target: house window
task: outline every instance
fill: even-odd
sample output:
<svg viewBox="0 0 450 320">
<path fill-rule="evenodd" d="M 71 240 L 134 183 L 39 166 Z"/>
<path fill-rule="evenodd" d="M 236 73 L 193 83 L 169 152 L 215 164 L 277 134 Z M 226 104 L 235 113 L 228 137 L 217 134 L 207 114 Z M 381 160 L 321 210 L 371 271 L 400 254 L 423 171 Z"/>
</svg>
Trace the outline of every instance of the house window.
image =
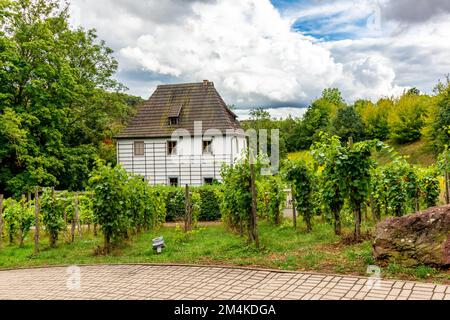
<svg viewBox="0 0 450 320">
<path fill-rule="evenodd" d="M 134 155 L 137 156 L 143 156 L 144 154 L 144 141 L 135 141 L 134 144 Z"/>
<path fill-rule="evenodd" d="M 168 141 L 167 144 L 167 154 L 170 155 L 176 155 L 177 153 L 177 141 Z"/>
<path fill-rule="evenodd" d="M 212 185 L 213 183 L 213 178 L 207 177 L 205 178 L 204 179 L 204 184 L 208 185 Z"/>
<path fill-rule="evenodd" d="M 177 117 L 169 117 L 169 124 L 171 125 L 175 125 L 179 124 L 179 118 Z"/>
<path fill-rule="evenodd" d="M 203 154 L 212 154 L 212 141 L 210 140 L 203 140 L 202 148 L 203 152 Z"/>
<path fill-rule="evenodd" d="M 178 178 L 176 177 L 169 177 L 169 185 L 172 186 L 178 186 Z"/>
</svg>

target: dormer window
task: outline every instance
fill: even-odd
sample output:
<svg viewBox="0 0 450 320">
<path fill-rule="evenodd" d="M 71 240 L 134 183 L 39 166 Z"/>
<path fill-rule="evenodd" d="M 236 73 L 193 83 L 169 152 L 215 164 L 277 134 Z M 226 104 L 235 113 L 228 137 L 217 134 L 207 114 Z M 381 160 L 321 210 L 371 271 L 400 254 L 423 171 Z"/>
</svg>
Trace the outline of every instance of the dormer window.
<svg viewBox="0 0 450 320">
<path fill-rule="evenodd" d="M 180 115 L 182 107 L 182 105 L 172 105 L 170 108 L 168 117 L 169 121 L 169 125 L 178 125 L 180 121 Z"/>
<path fill-rule="evenodd" d="M 169 117 L 169 124 L 172 125 L 178 125 L 179 123 L 179 118 L 177 117 Z"/>
</svg>

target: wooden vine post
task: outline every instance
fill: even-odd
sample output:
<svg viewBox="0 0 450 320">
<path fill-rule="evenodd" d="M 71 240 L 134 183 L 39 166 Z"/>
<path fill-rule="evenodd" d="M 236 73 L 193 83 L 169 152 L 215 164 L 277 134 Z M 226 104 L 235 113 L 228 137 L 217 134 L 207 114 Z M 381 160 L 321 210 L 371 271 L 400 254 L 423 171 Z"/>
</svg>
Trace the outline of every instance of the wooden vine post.
<svg viewBox="0 0 450 320">
<path fill-rule="evenodd" d="M 75 233 L 75 229 L 78 224 L 78 194 L 76 191 L 74 199 L 74 215 L 72 220 L 71 231 L 71 242 L 74 242 Z"/>
<path fill-rule="evenodd" d="M 297 227 L 297 215 L 296 211 L 295 198 L 294 187 L 291 187 L 291 198 L 293 214 L 293 224 L 295 230 Z"/>
<path fill-rule="evenodd" d="M 4 198 L 3 194 L 0 194 L 0 248 L 2 247 L 3 237 L 3 196 Z"/>
<path fill-rule="evenodd" d="M 37 254 L 39 253 L 39 214 L 40 210 L 39 203 L 39 191 L 38 187 L 35 187 L 35 231 L 34 238 L 35 244 L 34 249 L 34 253 Z"/>
<path fill-rule="evenodd" d="M 192 210 L 190 198 L 189 186 L 186 183 L 185 192 L 185 232 L 187 232 L 191 230 L 192 220 Z"/>
<path fill-rule="evenodd" d="M 255 171 L 253 161 L 250 161 L 250 182 L 252 199 L 252 203 L 250 219 L 249 228 L 250 240 L 255 242 L 257 248 L 259 248 L 259 240 L 257 228 L 257 198 L 255 180 Z"/>
</svg>

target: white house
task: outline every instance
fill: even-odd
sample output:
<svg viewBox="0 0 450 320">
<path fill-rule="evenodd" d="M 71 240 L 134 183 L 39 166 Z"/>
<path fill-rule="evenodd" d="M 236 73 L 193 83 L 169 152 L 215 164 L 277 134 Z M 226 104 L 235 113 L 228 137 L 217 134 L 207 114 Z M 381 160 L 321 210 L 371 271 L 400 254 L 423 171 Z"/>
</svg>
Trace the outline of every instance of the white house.
<svg viewBox="0 0 450 320">
<path fill-rule="evenodd" d="M 126 128 L 116 136 L 117 150 L 117 160 L 127 171 L 142 175 L 150 184 L 179 185 L 189 185 L 196 186 L 211 183 L 215 180 L 221 181 L 220 170 L 222 163 L 232 164 L 242 153 L 247 146 L 246 135 L 240 126 L 236 116 L 226 105 L 215 88 L 213 82 L 205 80 L 199 83 L 159 85 L 150 98 L 139 109 L 137 114 Z"/>
</svg>

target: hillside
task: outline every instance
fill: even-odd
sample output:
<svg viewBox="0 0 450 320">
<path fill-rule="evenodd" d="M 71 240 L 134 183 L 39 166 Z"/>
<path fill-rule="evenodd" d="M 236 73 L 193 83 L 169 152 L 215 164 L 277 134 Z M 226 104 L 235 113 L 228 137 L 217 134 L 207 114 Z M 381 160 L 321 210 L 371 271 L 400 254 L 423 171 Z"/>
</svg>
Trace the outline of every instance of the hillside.
<svg viewBox="0 0 450 320">
<path fill-rule="evenodd" d="M 436 162 L 436 158 L 433 152 L 430 148 L 428 144 L 423 139 L 418 141 L 401 145 L 394 143 L 390 141 L 386 141 L 386 143 L 393 147 L 398 153 L 402 155 L 407 156 L 409 162 L 416 165 L 427 166 L 434 164 Z M 309 152 L 305 150 L 305 151 L 292 152 L 288 154 L 288 159 L 293 160 L 302 159 L 308 162 L 313 160 Z M 378 152 L 374 154 L 374 158 L 381 164 L 386 164 L 390 160 L 388 152 Z"/>
</svg>

